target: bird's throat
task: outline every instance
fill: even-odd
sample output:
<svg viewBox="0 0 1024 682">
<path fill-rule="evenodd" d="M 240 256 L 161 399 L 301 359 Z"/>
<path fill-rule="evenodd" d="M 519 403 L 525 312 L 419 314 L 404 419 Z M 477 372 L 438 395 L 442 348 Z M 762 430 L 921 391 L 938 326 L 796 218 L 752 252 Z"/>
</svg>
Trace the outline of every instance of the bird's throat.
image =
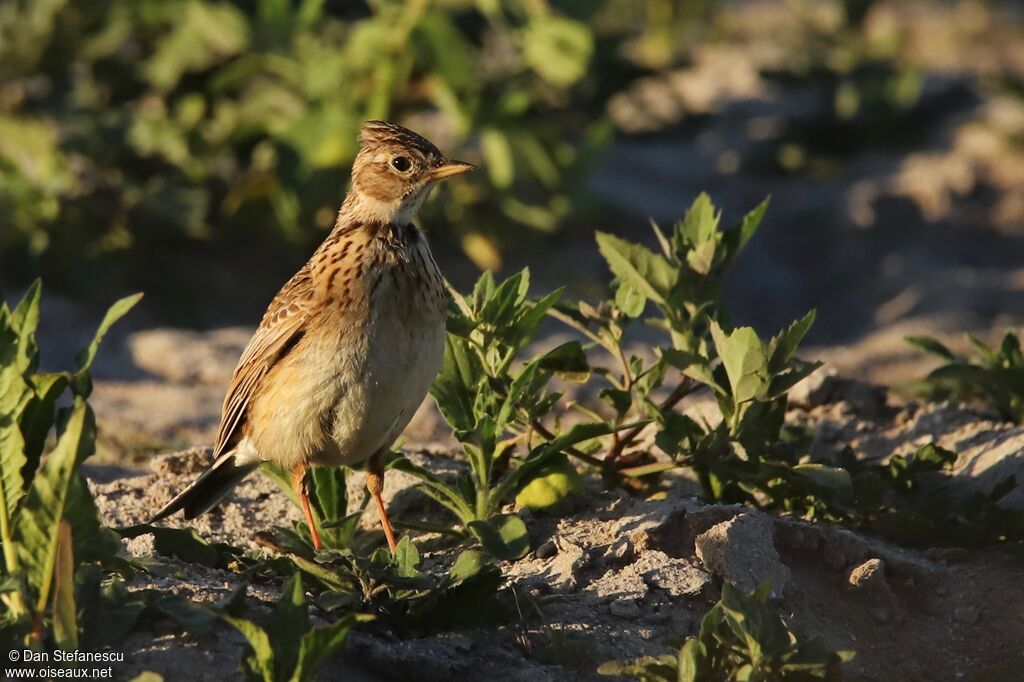
<svg viewBox="0 0 1024 682">
<path fill-rule="evenodd" d="M 415 216 L 429 192 L 429 188 L 425 187 L 400 198 L 394 199 L 382 199 L 354 190 L 347 195 L 339 215 L 339 224 L 353 222 L 404 225 L 412 223 Z"/>
</svg>

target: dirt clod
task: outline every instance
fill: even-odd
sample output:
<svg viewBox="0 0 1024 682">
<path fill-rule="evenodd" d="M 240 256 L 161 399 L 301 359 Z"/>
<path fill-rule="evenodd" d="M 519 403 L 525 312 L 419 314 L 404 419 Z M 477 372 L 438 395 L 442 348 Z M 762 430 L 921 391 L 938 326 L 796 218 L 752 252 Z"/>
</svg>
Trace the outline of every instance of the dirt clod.
<svg viewBox="0 0 1024 682">
<path fill-rule="evenodd" d="M 778 598 L 782 596 L 790 580 L 790 571 L 782 562 L 774 544 L 774 526 L 770 517 L 756 512 L 744 512 L 727 521 L 716 525 L 695 538 L 697 556 L 707 569 L 745 592 L 753 591 L 762 583 L 770 580 L 772 584 L 772 596 Z"/>
</svg>

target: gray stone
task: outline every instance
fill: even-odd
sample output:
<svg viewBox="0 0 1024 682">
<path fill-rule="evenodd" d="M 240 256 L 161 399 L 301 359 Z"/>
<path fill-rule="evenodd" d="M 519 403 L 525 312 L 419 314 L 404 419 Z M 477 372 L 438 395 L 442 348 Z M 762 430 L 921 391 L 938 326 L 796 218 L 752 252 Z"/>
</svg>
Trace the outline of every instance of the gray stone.
<svg viewBox="0 0 1024 682">
<path fill-rule="evenodd" d="M 628 620 L 637 620 L 641 615 L 641 609 L 635 601 L 630 599 L 617 599 L 610 604 L 609 609 L 610 613 L 617 617 Z"/>
<path fill-rule="evenodd" d="M 590 563 L 589 556 L 580 546 L 564 540 L 556 541 L 558 553 L 551 562 L 544 574 L 553 590 L 560 591 L 572 591 L 577 588 L 579 575 Z"/>
<path fill-rule="evenodd" d="M 710 574 L 692 565 L 688 560 L 669 557 L 662 552 L 652 550 L 643 554 L 633 567 L 642 577 L 646 584 L 653 588 L 664 590 L 672 598 L 690 598 L 700 596 L 711 583 L 712 579 Z"/>
<path fill-rule="evenodd" d="M 623 566 L 634 560 L 636 553 L 631 539 L 627 536 L 622 536 L 610 544 L 604 553 L 603 558 L 608 566 Z"/>
</svg>

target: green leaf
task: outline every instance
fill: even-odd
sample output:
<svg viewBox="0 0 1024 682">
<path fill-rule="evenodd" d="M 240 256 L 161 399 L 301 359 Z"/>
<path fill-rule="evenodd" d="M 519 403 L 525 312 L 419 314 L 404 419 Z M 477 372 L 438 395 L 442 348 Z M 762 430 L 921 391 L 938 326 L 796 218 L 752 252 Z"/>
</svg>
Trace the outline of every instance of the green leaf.
<svg viewBox="0 0 1024 682">
<path fill-rule="evenodd" d="M 937 356 L 951 362 L 957 362 L 963 360 L 951 351 L 943 344 L 933 337 L 921 336 L 907 336 L 903 339 L 908 343 L 926 352 Z"/>
<path fill-rule="evenodd" d="M 678 660 L 678 682 L 701 682 L 706 679 L 708 674 L 705 658 L 704 646 L 696 639 L 688 639 L 680 649 Z"/>
<path fill-rule="evenodd" d="M 724 395 L 728 392 L 716 381 L 708 360 L 701 355 L 673 348 L 662 348 L 661 353 L 664 360 L 681 371 L 684 375 L 710 388 L 718 395 Z"/>
<path fill-rule="evenodd" d="M 632 285 L 629 281 L 622 280 L 616 288 L 614 301 L 616 306 L 626 316 L 632 318 L 638 318 L 643 314 L 647 300 L 644 294 L 636 287 Z"/>
<path fill-rule="evenodd" d="M 463 522 L 473 517 L 471 507 L 456 490 L 437 475 L 415 464 L 404 457 L 398 457 L 391 461 L 391 467 L 417 477 L 424 482 L 424 486 L 419 489 L 451 510 Z"/>
<path fill-rule="evenodd" d="M 470 549 L 471 550 L 465 550 L 459 554 L 450 570 L 449 575 L 453 581 L 460 582 L 474 577 L 491 564 L 485 555 L 479 551 Z"/>
<path fill-rule="evenodd" d="M 756 232 L 761 223 L 770 203 L 771 197 L 766 197 L 759 205 L 745 215 L 737 229 L 738 240 L 735 246 L 734 253 L 742 250 Z"/>
<path fill-rule="evenodd" d="M 17 418 L 31 398 L 32 392 L 15 363 L 15 348 L 10 330 L 0 325 L 0 508 L 3 512 L 5 534 L 11 530 L 17 506 L 25 493 L 25 481 L 22 475 L 27 463 L 25 441 Z"/>
<path fill-rule="evenodd" d="M 266 632 L 256 624 L 246 619 L 228 615 L 221 617 L 236 629 L 247 641 L 253 653 L 245 660 L 250 671 L 265 682 L 276 682 L 274 658 L 274 647 Z"/>
<path fill-rule="evenodd" d="M 473 535 L 478 539 L 485 550 L 493 556 L 499 559 L 513 561 L 521 558 L 529 552 L 530 548 L 528 533 L 525 524 L 519 516 L 514 514 L 503 514 L 484 520 L 471 521 L 468 526 Z"/>
<path fill-rule="evenodd" d="M 531 18 L 523 37 L 523 52 L 526 62 L 544 79 L 555 86 L 569 87 L 581 78 L 586 72 L 594 47 L 592 34 L 586 25 L 572 20 L 547 14 L 536 14 Z"/>
<path fill-rule="evenodd" d="M 93 414 L 83 398 L 77 397 L 61 434 L 54 448 L 48 455 L 32 481 L 18 519 L 14 543 L 18 553 L 19 564 L 25 570 L 28 582 L 36 598 L 36 613 L 42 613 L 49 597 L 57 551 L 58 527 L 64 514 L 72 479 L 80 463 L 94 451 L 95 435 L 95 423 Z"/>
<path fill-rule="evenodd" d="M 114 303 L 108 310 L 100 323 L 90 344 L 76 356 L 77 370 L 75 374 L 73 383 L 76 393 L 86 397 L 91 393 L 92 387 L 89 375 L 100 344 L 111 327 L 134 307 L 143 297 L 142 292 L 121 299 Z"/>
<path fill-rule="evenodd" d="M 481 150 L 484 156 L 488 173 L 494 186 L 503 189 L 509 187 L 515 178 L 515 170 L 511 146 L 505 133 L 499 129 L 492 127 L 487 127 L 481 132 L 480 137 Z"/>
<path fill-rule="evenodd" d="M 583 483 L 579 473 L 564 454 L 558 454 L 547 461 L 522 487 L 517 494 L 515 500 L 518 507 L 534 510 L 544 510 L 553 511 L 563 507 L 568 500 L 582 492 Z"/>
<path fill-rule="evenodd" d="M 292 675 L 288 678 L 289 682 L 304 682 L 315 679 L 317 669 L 320 663 L 340 648 L 344 642 L 352 628 L 359 622 L 370 620 L 368 616 L 351 614 L 323 628 L 313 629 L 301 638 L 298 662 Z"/>
<path fill-rule="evenodd" d="M 536 359 L 537 368 L 552 372 L 569 381 L 583 382 L 589 377 L 590 367 L 584 350 L 579 341 L 570 341 L 560 345 Z"/>
<path fill-rule="evenodd" d="M 732 397 L 735 403 L 739 404 L 764 395 L 769 386 L 768 364 L 765 349 L 755 331 L 748 327 L 738 328 L 727 334 L 723 332 L 717 322 L 712 321 L 710 327 L 716 350 L 724 365 L 732 391 Z"/>
<path fill-rule="evenodd" d="M 667 306 L 672 291 L 678 280 L 678 272 L 662 257 L 640 245 L 634 244 L 609 233 L 597 232 L 596 237 L 600 252 L 607 262 L 611 270 L 621 281 L 626 282 L 649 299 L 662 306 Z"/>
<path fill-rule="evenodd" d="M 280 598 L 265 628 L 267 636 L 274 647 L 273 656 L 276 679 L 291 679 L 291 673 L 297 666 L 300 653 L 300 638 L 310 627 L 301 573 L 297 573 L 285 584 Z"/>
<path fill-rule="evenodd" d="M 406 536 L 399 541 L 394 553 L 393 560 L 395 564 L 398 576 L 404 578 L 413 578 L 419 576 L 420 555 L 417 549 L 410 539 Z"/>
<path fill-rule="evenodd" d="M 675 234 L 680 244 L 695 245 L 715 241 L 719 235 L 718 229 L 721 215 L 715 208 L 710 198 L 706 193 L 701 192 L 687 211 L 682 221 L 678 222 L 675 227 Z"/>
<path fill-rule="evenodd" d="M 816 317 L 816 310 L 811 310 L 801 319 L 796 321 L 769 342 L 767 351 L 769 359 L 769 371 L 773 374 L 780 372 L 794 355 L 802 340 L 813 324 Z"/>
<path fill-rule="evenodd" d="M 39 351 L 35 336 L 40 318 L 40 314 L 42 283 L 40 279 L 36 279 L 11 314 L 10 319 L 11 326 L 18 336 L 17 345 L 18 349 L 16 365 L 22 374 L 27 376 L 35 371 L 38 365 L 38 357 Z"/>
<path fill-rule="evenodd" d="M 575 425 L 567 432 L 558 436 L 540 447 L 547 451 L 554 453 L 564 452 L 569 448 L 589 440 L 608 435 L 616 429 L 607 423 L 580 423 Z M 641 425 L 639 423 L 620 425 L 619 430 Z"/>
<path fill-rule="evenodd" d="M 482 307 L 479 314 L 479 319 L 484 322 L 499 330 L 510 323 L 518 308 L 525 300 L 529 289 L 530 275 L 528 267 L 508 278 L 495 288 Z"/>
<path fill-rule="evenodd" d="M 477 422 L 474 407 L 479 380 L 482 375 L 482 369 L 477 358 L 471 351 L 468 340 L 448 333 L 441 367 L 430 389 L 430 393 L 446 421 L 456 432 L 474 430 Z"/>
<path fill-rule="evenodd" d="M 194 636 L 203 636 L 211 631 L 220 616 L 216 610 L 193 602 L 178 595 L 170 595 L 159 599 L 152 603 L 149 608 L 161 616 L 171 620 Z"/>
<path fill-rule="evenodd" d="M 643 682 L 671 682 L 676 679 L 678 663 L 675 656 L 667 654 L 660 656 L 647 656 L 629 661 L 609 661 L 600 665 L 597 670 L 598 674 L 607 676 L 628 677 Z"/>
<path fill-rule="evenodd" d="M 841 492 L 853 492 L 852 478 L 847 470 L 837 467 L 833 467 L 818 463 L 795 464 L 792 468 L 794 472 L 809 480 L 817 486 Z"/>
<path fill-rule="evenodd" d="M 59 526 L 55 564 L 53 608 L 53 627 L 55 643 L 64 651 L 73 651 L 78 649 L 78 632 L 77 611 L 75 601 L 75 565 L 71 527 L 66 521 L 61 520 Z"/>
<path fill-rule="evenodd" d="M 564 288 L 560 288 L 521 310 L 512 323 L 510 328 L 505 330 L 504 339 L 511 347 L 517 350 L 525 346 L 535 335 L 539 326 L 549 311 L 560 299 L 564 292 Z"/>
<path fill-rule="evenodd" d="M 31 377 L 31 386 L 35 395 L 25 406 L 20 419 L 21 428 L 25 439 L 25 453 L 27 460 L 24 470 L 28 473 L 34 472 L 46 443 L 47 438 L 54 424 L 56 403 L 69 384 L 70 378 L 66 373 L 36 374 Z"/>
<path fill-rule="evenodd" d="M 249 40 L 249 23 L 241 10 L 227 3 L 213 2 L 190 2 L 182 4 L 178 11 L 168 16 L 173 19 L 171 30 L 163 33 L 152 54 L 142 65 L 142 73 L 158 92 L 170 92 L 187 73 L 202 71 L 243 52 Z"/>
</svg>

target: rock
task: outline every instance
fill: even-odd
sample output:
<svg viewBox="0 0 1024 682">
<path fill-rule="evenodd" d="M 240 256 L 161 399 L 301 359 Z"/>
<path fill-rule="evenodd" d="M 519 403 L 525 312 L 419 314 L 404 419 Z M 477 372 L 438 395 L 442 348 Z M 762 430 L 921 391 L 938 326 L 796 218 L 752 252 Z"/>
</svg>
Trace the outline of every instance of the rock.
<svg viewBox="0 0 1024 682">
<path fill-rule="evenodd" d="M 578 585 L 578 576 L 589 564 L 589 555 L 579 545 L 563 540 L 556 540 L 558 552 L 544 573 L 552 589 L 559 591 L 574 591 Z"/>
<path fill-rule="evenodd" d="M 641 615 L 641 610 L 639 606 L 634 600 L 628 599 L 617 599 L 610 604 L 609 609 L 610 613 L 617 617 L 628 620 L 637 620 Z"/>
<path fill-rule="evenodd" d="M 884 575 L 884 564 L 880 559 L 874 558 L 860 564 L 851 571 L 848 577 L 848 582 L 851 589 L 855 591 L 867 594 L 878 594 L 891 591 Z"/>
<path fill-rule="evenodd" d="M 895 594 L 886 579 L 885 572 L 886 565 L 881 559 L 872 558 L 853 568 L 848 576 L 848 583 L 850 592 L 866 600 L 873 605 L 869 611 L 877 621 L 876 611 L 884 613 L 884 619 L 878 622 L 884 622 L 891 619 L 901 623 L 904 619 L 905 614 Z"/>
<path fill-rule="evenodd" d="M 694 566 L 688 560 L 672 558 L 659 551 L 654 550 L 644 553 L 631 568 L 640 574 L 646 584 L 653 588 L 662 589 L 672 598 L 691 598 L 700 596 L 712 582 L 710 574 Z"/>
<path fill-rule="evenodd" d="M 751 592 L 766 580 L 770 580 L 772 584 L 772 597 L 777 598 L 781 597 L 790 579 L 790 570 L 783 564 L 775 547 L 773 521 L 770 516 L 757 512 L 744 512 L 727 521 L 716 525 L 696 537 L 695 542 L 697 556 L 708 570 L 744 592 Z"/>
<path fill-rule="evenodd" d="M 621 536 L 607 547 L 603 556 L 606 565 L 613 567 L 623 566 L 633 561 L 636 555 L 632 540 L 627 536 Z"/>
<path fill-rule="evenodd" d="M 557 554 L 558 550 L 554 542 L 550 540 L 540 545 L 535 551 L 536 558 L 541 560 L 548 559 L 555 556 Z"/>
</svg>

